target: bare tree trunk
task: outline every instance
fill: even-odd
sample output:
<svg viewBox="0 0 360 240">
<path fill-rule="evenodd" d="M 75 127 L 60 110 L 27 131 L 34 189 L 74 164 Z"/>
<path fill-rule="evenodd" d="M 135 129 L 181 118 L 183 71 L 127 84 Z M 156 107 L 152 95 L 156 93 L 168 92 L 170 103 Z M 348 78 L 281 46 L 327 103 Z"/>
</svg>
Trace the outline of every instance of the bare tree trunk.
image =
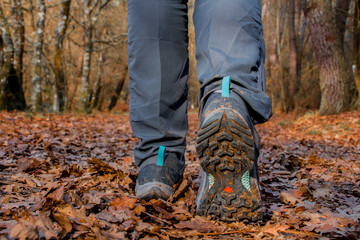
<svg viewBox="0 0 360 240">
<path fill-rule="evenodd" d="M 81 92 L 79 101 L 78 106 L 78 112 L 88 113 L 90 110 L 89 106 L 90 106 L 91 95 L 90 86 L 90 80 L 91 60 L 93 49 L 93 28 L 97 21 L 99 15 L 101 11 L 111 0 L 97 0 L 93 1 L 87 0 L 82 0 L 84 8 L 83 13 L 84 11 L 84 16 L 85 24 L 84 22 L 85 33 L 84 56 L 82 72 L 81 83 Z"/>
<path fill-rule="evenodd" d="M 295 0 L 295 31 L 297 38 L 297 46 L 296 44 L 297 50 L 297 74 L 299 78 L 299 84 L 301 88 L 301 84 L 300 82 L 302 66 L 302 61 L 300 53 L 302 47 L 303 47 L 306 29 L 306 22 L 302 9 L 302 1 L 300 0 Z"/>
<path fill-rule="evenodd" d="M 36 21 L 35 38 L 34 45 L 33 62 L 33 66 L 31 86 L 31 107 L 32 111 L 40 111 L 42 107 L 42 90 L 41 86 L 42 74 L 42 59 L 41 54 L 42 56 L 42 50 L 44 39 L 44 33 L 45 19 L 46 9 L 44 0 L 37 0 L 37 8 L 36 15 L 37 13 Z"/>
<path fill-rule="evenodd" d="M 42 110 L 46 110 L 50 112 L 53 111 L 52 106 L 52 101 L 55 88 L 55 82 L 54 78 L 51 74 L 51 72 L 49 66 L 52 66 L 51 65 L 50 61 L 46 58 L 45 54 L 42 54 L 42 66 L 41 64 L 42 70 Z M 43 51 L 45 52 L 49 52 L 49 49 L 45 45 Z"/>
<path fill-rule="evenodd" d="M 108 111 L 110 111 L 115 107 L 119 97 L 125 81 L 127 76 L 128 70 L 127 65 L 122 72 L 122 76 L 120 78 L 114 93 L 111 99 L 111 101 L 108 107 Z"/>
<path fill-rule="evenodd" d="M 55 46 L 54 66 L 55 78 L 55 86 L 54 97 L 53 108 L 55 112 L 62 112 L 66 110 L 66 83 L 63 62 L 63 47 L 64 35 L 65 35 L 69 20 L 69 16 L 71 0 L 63 0 L 61 7 L 61 11 L 59 17 L 59 21 L 58 25 L 56 29 Z"/>
<path fill-rule="evenodd" d="M 289 69 L 290 77 L 295 79 L 295 78 L 297 74 L 297 43 L 295 25 L 295 0 L 289 0 L 289 12 L 288 16 L 289 24 L 289 46 L 290 50 L 289 55 Z M 296 82 L 291 81 L 290 88 L 291 92 L 294 92 L 294 88 L 296 87 Z"/>
<path fill-rule="evenodd" d="M 78 106 L 78 111 L 85 113 L 89 112 L 90 90 L 90 79 L 91 61 L 93 44 L 92 40 L 93 36 L 93 26 L 91 16 L 90 1 L 86 0 L 83 0 L 84 4 L 84 14 L 85 26 L 84 55 L 82 67 L 81 86 L 81 92 L 79 101 Z"/>
<path fill-rule="evenodd" d="M 102 110 L 102 106 L 104 102 L 105 97 L 105 93 L 104 88 L 102 88 L 99 94 L 99 98 L 96 108 L 99 112 L 100 111 Z"/>
<path fill-rule="evenodd" d="M 297 64 L 298 56 L 297 39 L 296 35 L 295 24 L 295 0 L 289 0 L 289 12 L 288 16 L 289 24 L 289 84 L 288 95 L 290 96 L 289 100 L 291 101 L 287 104 L 289 104 L 289 108 L 292 110 L 295 108 L 296 104 L 296 96 L 299 90 L 300 86 L 299 76 L 298 69 L 298 62 Z"/>
<path fill-rule="evenodd" d="M 354 12 L 353 25 L 354 36 L 353 43 L 354 54 L 353 56 L 354 60 L 353 60 L 355 67 L 355 80 L 357 87 L 358 95 L 358 99 L 357 103 L 360 107 L 360 0 L 355 0 Z"/>
<path fill-rule="evenodd" d="M 92 48 L 93 44 L 92 43 L 92 31 L 91 27 L 90 27 L 86 29 L 86 34 L 84 54 L 83 65 L 81 80 L 81 92 L 79 102 L 78 110 L 81 112 L 89 112 L 90 89 L 90 72 L 91 66 Z"/>
<path fill-rule="evenodd" d="M 13 23 L 14 55 L 14 67 L 18 76 L 20 83 L 21 84 L 22 84 L 23 78 L 23 56 L 24 52 L 25 30 L 25 26 L 24 19 L 21 2 L 20 0 L 11 0 L 11 14 L 13 17 Z"/>
<path fill-rule="evenodd" d="M 341 45 L 344 52 L 344 37 L 346 29 L 346 23 L 348 15 L 349 8 L 350 6 L 351 0 L 336 0 L 335 14 L 336 22 L 336 27 L 338 30 L 340 37 Z"/>
<path fill-rule="evenodd" d="M 35 17 L 34 10 L 36 11 L 36 6 L 33 5 L 33 0 L 29 0 L 30 10 L 29 8 L 31 19 L 31 25 L 33 30 L 35 31 L 36 27 Z"/>
<path fill-rule="evenodd" d="M 3 11 L 3 10 L 0 4 L 0 110 L 21 110 L 25 109 L 26 105 L 23 90 L 13 65 L 14 57 L 14 47 L 13 42 L 11 38 L 9 25 Z"/>
<path fill-rule="evenodd" d="M 1 33 L 0 46 L 2 58 L 1 60 L 0 79 L 0 110 L 7 110 L 8 103 L 7 98 L 7 91 L 8 79 L 11 71 L 12 65 L 12 60 L 14 49 L 13 44 L 10 33 L 9 27 L 5 18 L 1 4 L 0 5 L 0 13 L 1 17 L 0 26 Z"/>
<path fill-rule="evenodd" d="M 269 15 L 270 10 L 268 9 L 270 9 L 269 4 L 270 6 L 270 0 L 265 0 L 264 2 L 263 0 L 262 13 L 262 20 L 264 29 L 269 29 L 270 23 L 269 25 L 270 13 Z M 272 64 L 270 60 L 270 56 L 272 55 L 267 53 L 266 56 L 266 66 L 265 64 L 266 70 L 266 76 L 269 78 L 271 78 L 271 74 L 272 74 L 271 70 Z M 267 38 L 267 35 L 265 31 L 264 33 L 264 37 Z"/>
<path fill-rule="evenodd" d="M 78 68 L 76 68 L 76 74 L 74 74 L 74 77 L 73 82 L 75 85 L 73 88 L 68 90 L 68 94 L 67 109 L 71 109 L 72 110 L 76 108 L 75 106 L 73 109 L 73 103 L 76 95 L 78 91 L 79 85 L 81 80 L 82 72 L 82 68 L 84 56 L 84 49 L 81 50 L 76 61 L 77 63 Z M 78 40 L 83 43 L 85 40 L 84 41 L 85 36 L 84 35 L 80 36 L 82 37 L 81 41 L 80 40 Z M 71 51 L 69 52 L 70 58 L 72 58 L 72 54 Z M 68 47 L 70 50 L 70 41 L 68 41 Z"/>
<path fill-rule="evenodd" d="M 98 68 L 97 77 L 93 91 L 93 94 L 91 102 L 91 106 L 94 110 L 96 108 L 97 110 L 97 106 L 99 102 L 99 99 L 102 88 L 102 77 L 103 71 L 102 67 L 103 63 L 103 55 L 101 52 L 98 61 Z"/>
<path fill-rule="evenodd" d="M 336 114 L 349 108 L 352 94 L 350 90 L 350 86 L 351 76 L 350 69 L 347 64 L 342 50 L 340 37 L 336 29 L 334 14 L 331 8 L 329 1 L 325 0 L 303 0 L 304 6 L 304 13 L 307 19 L 316 57 L 318 62 L 320 74 L 320 86 L 322 95 L 321 99 L 320 114 L 325 115 Z"/>
<path fill-rule="evenodd" d="M 287 79 L 286 78 L 284 70 L 283 54 L 281 45 L 283 31 L 284 23 L 283 25 L 284 22 L 282 18 L 283 14 L 282 15 L 283 8 L 282 10 L 283 3 L 282 5 L 282 0 L 277 0 L 277 4 L 276 25 L 276 51 L 279 64 L 279 69 L 280 91 L 280 100 L 281 110 L 285 112 L 289 111 L 288 103 L 289 103 L 288 91 L 289 85 L 289 80 Z"/>
<path fill-rule="evenodd" d="M 305 38 L 307 27 L 307 22 L 305 16 L 304 18 L 303 9 L 302 0 L 296 0 L 296 6 L 297 10 L 296 12 L 298 16 L 296 16 L 295 26 L 297 29 L 296 31 L 298 35 L 298 39 L 297 44 L 298 42 L 297 49 L 298 49 L 297 56 L 297 72 L 299 77 L 300 85 L 300 89 L 302 86 L 301 82 L 302 70 L 302 58 L 304 50 L 308 41 L 309 35 Z"/>
</svg>

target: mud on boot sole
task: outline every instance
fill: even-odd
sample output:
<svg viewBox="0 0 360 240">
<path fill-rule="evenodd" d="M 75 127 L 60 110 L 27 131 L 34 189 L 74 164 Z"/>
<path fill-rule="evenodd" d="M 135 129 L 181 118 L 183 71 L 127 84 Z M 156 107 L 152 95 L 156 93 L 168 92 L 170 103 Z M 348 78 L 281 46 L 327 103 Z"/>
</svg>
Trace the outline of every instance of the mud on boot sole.
<svg viewBox="0 0 360 240">
<path fill-rule="evenodd" d="M 203 216 L 211 216 L 212 219 L 216 219 L 224 221 L 246 221 L 253 222 L 262 220 L 262 208 L 260 192 L 258 186 L 258 181 L 253 177 L 249 175 L 254 172 L 255 144 L 251 130 L 244 119 L 237 113 L 231 110 L 219 111 L 209 118 L 198 132 L 198 136 L 196 142 L 196 148 L 199 159 L 200 157 L 201 166 L 208 176 L 209 182 L 209 186 L 200 202 L 197 210 L 197 214 Z"/>
</svg>

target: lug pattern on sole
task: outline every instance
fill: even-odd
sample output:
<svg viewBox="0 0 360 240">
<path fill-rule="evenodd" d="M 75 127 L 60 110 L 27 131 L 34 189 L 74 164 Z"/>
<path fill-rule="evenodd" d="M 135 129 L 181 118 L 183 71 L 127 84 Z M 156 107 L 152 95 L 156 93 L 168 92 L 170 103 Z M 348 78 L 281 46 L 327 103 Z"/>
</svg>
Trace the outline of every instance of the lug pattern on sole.
<svg viewBox="0 0 360 240">
<path fill-rule="evenodd" d="M 197 210 L 197 215 L 207 216 L 211 216 L 211 218 L 226 221 L 237 221 L 242 220 L 254 222 L 262 219 L 262 211 L 261 198 L 257 181 L 253 177 L 249 177 L 249 173 L 253 171 L 255 154 L 255 149 L 254 142 L 251 131 L 246 122 L 235 113 L 228 111 L 218 113 L 198 131 L 197 143 L 196 150 L 201 162 L 201 166 L 206 173 L 214 177 L 214 183 L 207 190 Z"/>
</svg>

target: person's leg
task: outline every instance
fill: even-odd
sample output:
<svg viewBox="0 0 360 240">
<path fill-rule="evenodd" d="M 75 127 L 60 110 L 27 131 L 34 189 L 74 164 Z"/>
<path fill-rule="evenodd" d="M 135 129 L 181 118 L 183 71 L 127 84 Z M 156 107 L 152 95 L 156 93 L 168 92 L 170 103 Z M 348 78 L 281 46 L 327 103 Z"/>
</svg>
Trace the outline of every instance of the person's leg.
<svg viewBox="0 0 360 240">
<path fill-rule="evenodd" d="M 230 88 L 239 94 L 246 103 L 255 123 L 265 122 L 272 115 L 270 99 L 265 92 L 265 70 L 264 66 L 265 58 L 265 46 L 263 38 L 263 32 L 261 20 L 261 9 L 260 0 L 225 0 L 221 1 L 211 0 L 202 0 L 196 2 L 194 17 L 196 36 L 196 51 L 198 79 L 202 85 L 200 91 L 201 106 L 206 100 L 207 95 L 216 90 L 221 90 L 222 77 L 231 76 L 231 81 Z"/>
<path fill-rule="evenodd" d="M 140 167 L 140 171 L 137 185 L 141 186 L 150 182 L 159 181 L 170 186 L 181 177 L 184 165 L 183 157 L 186 143 L 185 138 L 187 130 L 187 81 L 188 77 L 187 24 L 187 0 L 130 0 L 128 4 L 128 39 L 129 67 L 130 121 L 134 135 L 140 139 L 140 143 L 134 148 L 134 156 L 136 164 Z M 173 179 L 161 179 L 170 171 L 175 171 L 177 176 Z M 140 190 L 137 187 L 137 195 L 142 198 L 144 192 L 149 191 L 149 187 Z M 165 198 L 168 196 L 156 196 Z M 151 197 L 150 195 L 144 197 Z"/>
<path fill-rule="evenodd" d="M 226 221 L 234 221 L 243 220 L 256 221 L 262 218 L 261 198 L 259 190 L 257 160 L 259 153 L 260 142 L 259 137 L 254 127 L 255 123 L 265 122 L 271 115 L 271 106 L 269 97 L 265 94 L 265 81 L 264 66 L 265 48 L 262 33 L 260 0 L 203 0 L 197 2 L 195 7 L 194 18 L 197 49 L 196 51 L 198 78 L 202 85 L 199 93 L 200 105 L 199 117 L 200 123 L 197 140 L 197 152 L 201 162 L 201 172 L 202 180 L 197 199 L 197 214 L 202 215 L 207 215 Z"/>
</svg>

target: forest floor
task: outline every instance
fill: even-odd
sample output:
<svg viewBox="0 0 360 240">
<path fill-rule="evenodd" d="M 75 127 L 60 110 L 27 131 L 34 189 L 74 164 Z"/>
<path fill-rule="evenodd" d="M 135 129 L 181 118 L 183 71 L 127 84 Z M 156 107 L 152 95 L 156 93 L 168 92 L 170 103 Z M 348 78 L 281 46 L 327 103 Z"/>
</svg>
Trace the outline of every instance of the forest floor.
<svg viewBox="0 0 360 240">
<path fill-rule="evenodd" d="M 137 142 L 131 132 L 127 115 L 109 114 L 75 115 L 31 115 L 24 113 L 2 113 L 0 119 L 0 238 L 39 239 L 56 239 L 60 238 L 77 239 L 280 239 L 360 239 L 360 112 L 344 113 L 336 116 L 322 117 L 315 113 L 297 117 L 289 115 L 275 115 L 268 123 L 256 126 L 263 140 L 260 160 L 261 184 L 265 217 L 262 223 L 252 224 L 240 222 L 226 223 L 195 216 L 195 199 L 199 184 L 198 174 L 199 164 L 195 151 L 195 140 L 198 122 L 196 113 L 189 113 L 189 124 L 188 147 L 186 152 L 187 164 L 184 180 L 169 201 L 154 200 L 147 202 L 134 199 L 134 190 L 137 173 L 132 156 L 132 150 Z"/>
</svg>

